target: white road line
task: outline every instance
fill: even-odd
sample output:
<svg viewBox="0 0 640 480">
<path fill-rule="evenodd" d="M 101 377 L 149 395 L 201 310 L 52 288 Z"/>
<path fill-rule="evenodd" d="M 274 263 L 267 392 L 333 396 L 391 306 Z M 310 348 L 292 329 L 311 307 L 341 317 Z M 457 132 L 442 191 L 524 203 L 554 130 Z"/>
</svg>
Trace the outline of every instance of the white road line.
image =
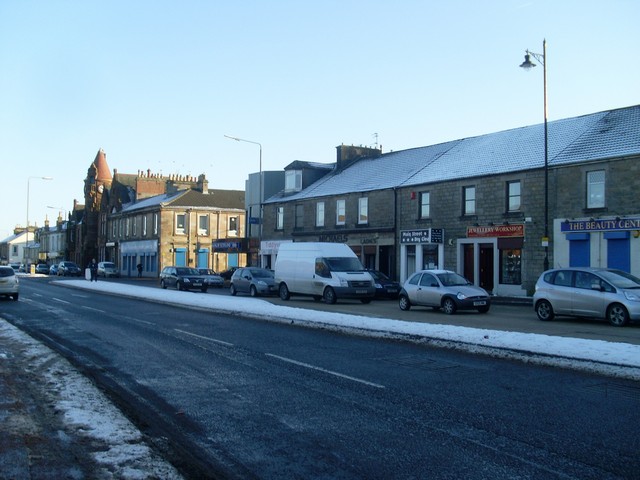
<svg viewBox="0 0 640 480">
<path fill-rule="evenodd" d="M 54 297 L 51 299 L 60 303 L 66 304 L 70 304 L 72 303 L 67 301 Z"/>
<path fill-rule="evenodd" d="M 364 380 L 349 376 L 336 372 L 312 365 L 284 357 L 272 354 L 266 353 L 267 356 L 278 359 L 283 361 L 315 370 L 349 380 L 357 382 L 377 388 L 385 389 L 385 386 Z"/>
<path fill-rule="evenodd" d="M 178 329 L 174 329 L 175 331 L 198 338 L 206 340 L 223 345 L 228 346 L 234 346 L 232 345 L 234 344 L 223 341 L 208 337 L 196 334 L 182 330 Z"/>
</svg>

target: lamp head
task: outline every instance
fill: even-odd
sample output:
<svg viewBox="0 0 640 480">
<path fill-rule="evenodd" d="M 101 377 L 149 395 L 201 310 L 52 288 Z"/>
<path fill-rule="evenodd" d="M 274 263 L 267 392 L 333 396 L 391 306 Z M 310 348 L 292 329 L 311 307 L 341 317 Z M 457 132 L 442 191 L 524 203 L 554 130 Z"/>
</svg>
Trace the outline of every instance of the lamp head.
<svg viewBox="0 0 640 480">
<path fill-rule="evenodd" d="M 524 69 L 528 70 L 536 66 L 536 64 L 531 61 L 530 58 L 530 54 L 527 52 L 525 55 L 525 59 L 523 63 L 519 66 Z"/>
</svg>

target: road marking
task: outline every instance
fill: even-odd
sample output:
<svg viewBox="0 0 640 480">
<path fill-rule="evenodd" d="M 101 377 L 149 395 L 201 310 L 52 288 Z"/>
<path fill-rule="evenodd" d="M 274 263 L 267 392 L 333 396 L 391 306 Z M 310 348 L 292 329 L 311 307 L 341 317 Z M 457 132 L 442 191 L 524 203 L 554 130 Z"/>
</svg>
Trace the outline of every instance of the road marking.
<svg viewBox="0 0 640 480">
<path fill-rule="evenodd" d="M 360 379 L 329 370 L 319 367 L 284 357 L 272 354 L 266 353 L 267 356 L 278 359 L 283 361 L 315 370 L 342 378 L 357 382 L 377 388 L 386 388 L 385 386 Z"/>
<path fill-rule="evenodd" d="M 223 345 L 228 346 L 235 346 L 231 343 L 227 342 L 208 337 L 196 334 L 182 330 L 178 329 L 174 329 L 175 331 L 198 338 L 206 340 Z"/>
<path fill-rule="evenodd" d="M 66 304 L 70 304 L 72 303 L 67 301 L 54 297 L 51 299 L 60 303 Z"/>
</svg>

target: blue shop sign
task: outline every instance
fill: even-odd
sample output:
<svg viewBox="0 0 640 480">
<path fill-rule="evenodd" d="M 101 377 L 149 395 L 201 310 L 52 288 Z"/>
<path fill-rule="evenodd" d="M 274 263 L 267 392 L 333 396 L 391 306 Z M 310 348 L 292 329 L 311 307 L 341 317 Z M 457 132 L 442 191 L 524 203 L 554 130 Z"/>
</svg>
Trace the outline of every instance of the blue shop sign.
<svg viewBox="0 0 640 480">
<path fill-rule="evenodd" d="M 565 233 L 582 232 L 609 231 L 640 230 L 640 218 L 627 218 L 623 219 L 617 218 L 615 219 L 569 220 L 561 223 L 561 232 Z"/>
</svg>

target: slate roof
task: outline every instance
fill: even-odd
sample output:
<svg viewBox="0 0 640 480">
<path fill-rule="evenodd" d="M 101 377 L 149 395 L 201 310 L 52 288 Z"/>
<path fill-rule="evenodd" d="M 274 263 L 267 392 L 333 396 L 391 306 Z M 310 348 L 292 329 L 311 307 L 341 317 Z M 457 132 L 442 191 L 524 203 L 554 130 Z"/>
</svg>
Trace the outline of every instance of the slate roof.
<svg viewBox="0 0 640 480">
<path fill-rule="evenodd" d="M 387 153 L 374 157 L 362 159 L 340 171 L 334 166 L 333 170 L 318 181 L 296 194 L 284 196 L 282 192 L 268 199 L 265 203 L 287 202 L 305 199 L 418 185 L 541 168 L 544 166 L 544 123 L 434 145 Z M 548 159 L 550 167 L 632 155 L 640 155 L 640 105 L 548 122 Z"/>
<path fill-rule="evenodd" d="M 244 210 L 244 191 L 236 190 L 222 190 L 210 189 L 208 195 L 195 190 L 183 190 L 167 194 L 163 194 L 147 198 L 128 205 L 122 209 L 122 213 L 126 213 L 144 209 L 156 206 L 169 207 L 196 208 L 231 209 L 235 209 Z"/>
</svg>

